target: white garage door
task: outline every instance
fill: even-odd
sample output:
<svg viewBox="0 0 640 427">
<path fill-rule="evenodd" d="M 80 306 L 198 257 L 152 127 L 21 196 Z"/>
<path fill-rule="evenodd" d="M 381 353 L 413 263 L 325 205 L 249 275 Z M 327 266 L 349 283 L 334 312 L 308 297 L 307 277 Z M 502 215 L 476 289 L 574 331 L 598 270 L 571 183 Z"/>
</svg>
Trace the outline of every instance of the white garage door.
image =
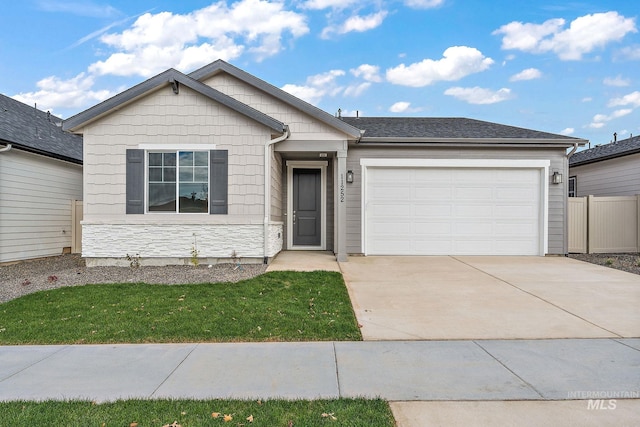
<svg viewBox="0 0 640 427">
<path fill-rule="evenodd" d="M 365 253 L 371 255 L 543 255 L 541 235 L 544 231 L 541 219 L 543 203 L 541 192 L 541 168 L 466 168 L 398 167 L 369 167 L 366 174 L 365 193 L 364 235 Z"/>
</svg>

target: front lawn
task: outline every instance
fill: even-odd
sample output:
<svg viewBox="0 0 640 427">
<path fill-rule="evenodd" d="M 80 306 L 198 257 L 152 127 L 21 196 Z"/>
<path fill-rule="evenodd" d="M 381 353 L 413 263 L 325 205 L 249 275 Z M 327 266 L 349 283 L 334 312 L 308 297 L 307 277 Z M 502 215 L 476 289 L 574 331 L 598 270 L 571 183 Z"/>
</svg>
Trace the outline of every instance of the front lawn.
<svg viewBox="0 0 640 427">
<path fill-rule="evenodd" d="M 88 285 L 44 291 L 24 296 L 0 305 L 0 345 L 27 344 L 114 343 L 238 342 L 287 341 L 362 340 L 342 276 L 338 272 L 312 272 L 270 272 L 249 280 L 233 283 L 173 285 L 123 284 Z"/>
<path fill-rule="evenodd" d="M 58 402 L 54 401 L 38 402 L 18 402 L 0 403 L 1 425 L 16 427 L 27 426 L 65 426 L 69 427 L 100 426 L 108 427 L 115 426 L 159 427 L 164 426 L 226 426 L 313 427 L 317 426 L 382 427 L 393 427 L 395 422 L 388 404 L 381 400 L 349 399 L 297 401 L 272 400 L 266 401 L 211 400 L 207 401 L 179 400 L 131 400 L 100 404 L 89 402 Z"/>
</svg>

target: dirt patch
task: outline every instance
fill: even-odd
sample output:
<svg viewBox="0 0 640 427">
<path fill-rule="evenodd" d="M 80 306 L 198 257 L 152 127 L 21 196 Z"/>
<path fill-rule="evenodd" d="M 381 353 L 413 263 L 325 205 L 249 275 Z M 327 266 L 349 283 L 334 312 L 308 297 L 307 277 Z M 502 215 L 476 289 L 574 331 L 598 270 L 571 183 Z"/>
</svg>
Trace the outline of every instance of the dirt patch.
<svg viewBox="0 0 640 427">
<path fill-rule="evenodd" d="M 238 266 L 233 264 L 201 265 L 196 267 L 192 265 L 155 267 L 147 266 L 137 268 L 123 267 L 98 267 L 86 268 L 84 259 L 77 255 L 68 254 L 59 256 L 38 259 L 0 266 L 0 303 L 10 300 L 29 293 L 66 286 L 73 286 L 89 284 L 116 283 L 178 284 L 199 283 L 235 282 L 254 277 L 265 272 L 267 266 L 260 264 L 250 264 Z"/>
<path fill-rule="evenodd" d="M 570 254 L 569 257 L 578 260 L 600 265 L 636 274 L 640 274 L 640 253 L 625 253 L 621 254 Z"/>
</svg>

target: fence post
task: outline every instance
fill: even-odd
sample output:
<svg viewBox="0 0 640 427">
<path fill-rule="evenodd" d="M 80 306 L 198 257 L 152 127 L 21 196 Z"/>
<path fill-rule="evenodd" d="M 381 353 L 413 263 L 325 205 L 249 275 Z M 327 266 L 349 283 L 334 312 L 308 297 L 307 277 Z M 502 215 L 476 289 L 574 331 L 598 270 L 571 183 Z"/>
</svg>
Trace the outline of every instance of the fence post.
<svg viewBox="0 0 640 427">
<path fill-rule="evenodd" d="M 591 239 L 593 235 L 593 229 L 595 225 L 593 224 L 594 220 L 593 219 L 592 211 L 594 204 L 594 200 L 593 202 L 594 196 L 590 194 L 587 198 L 587 253 L 590 254 L 592 253 L 592 248 Z"/>
</svg>

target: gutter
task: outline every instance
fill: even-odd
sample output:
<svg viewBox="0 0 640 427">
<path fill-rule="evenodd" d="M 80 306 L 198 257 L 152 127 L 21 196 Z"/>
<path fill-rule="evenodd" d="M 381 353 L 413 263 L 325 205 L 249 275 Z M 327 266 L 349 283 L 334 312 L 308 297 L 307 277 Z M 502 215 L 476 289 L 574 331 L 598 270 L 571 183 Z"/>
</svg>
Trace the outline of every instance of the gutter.
<svg viewBox="0 0 640 427">
<path fill-rule="evenodd" d="M 263 235 L 264 239 L 263 258 L 263 263 L 268 265 L 269 234 L 269 230 L 268 228 L 270 220 L 271 204 L 270 205 L 271 187 L 270 177 L 271 165 L 271 147 L 277 143 L 286 140 L 291 135 L 290 130 L 288 125 L 284 125 L 284 134 L 277 138 L 270 140 L 265 144 L 264 157 L 264 212 Z"/>
<path fill-rule="evenodd" d="M 7 152 L 11 150 L 12 148 L 12 144 L 7 144 L 4 148 L 0 149 L 0 153 L 5 152 Z"/>
<path fill-rule="evenodd" d="M 568 159 L 577 151 L 578 147 L 578 143 L 574 143 L 572 150 L 566 155 L 567 159 Z"/>
<path fill-rule="evenodd" d="M 534 139 L 519 141 L 513 139 L 499 138 L 483 138 L 479 139 L 473 138 L 392 138 L 366 137 L 362 136 L 357 142 L 361 145 L 393 147 L 410 147 L 423 146 L 429 144 L 434 147 L 469 147 L 510 148 L 523 147 L 546 148 L 567 148 L 578 145 L 584 145 L 589 141 L 581 140 L 577 142 L 561 140 L 546 140 Z"/>
</svg>

